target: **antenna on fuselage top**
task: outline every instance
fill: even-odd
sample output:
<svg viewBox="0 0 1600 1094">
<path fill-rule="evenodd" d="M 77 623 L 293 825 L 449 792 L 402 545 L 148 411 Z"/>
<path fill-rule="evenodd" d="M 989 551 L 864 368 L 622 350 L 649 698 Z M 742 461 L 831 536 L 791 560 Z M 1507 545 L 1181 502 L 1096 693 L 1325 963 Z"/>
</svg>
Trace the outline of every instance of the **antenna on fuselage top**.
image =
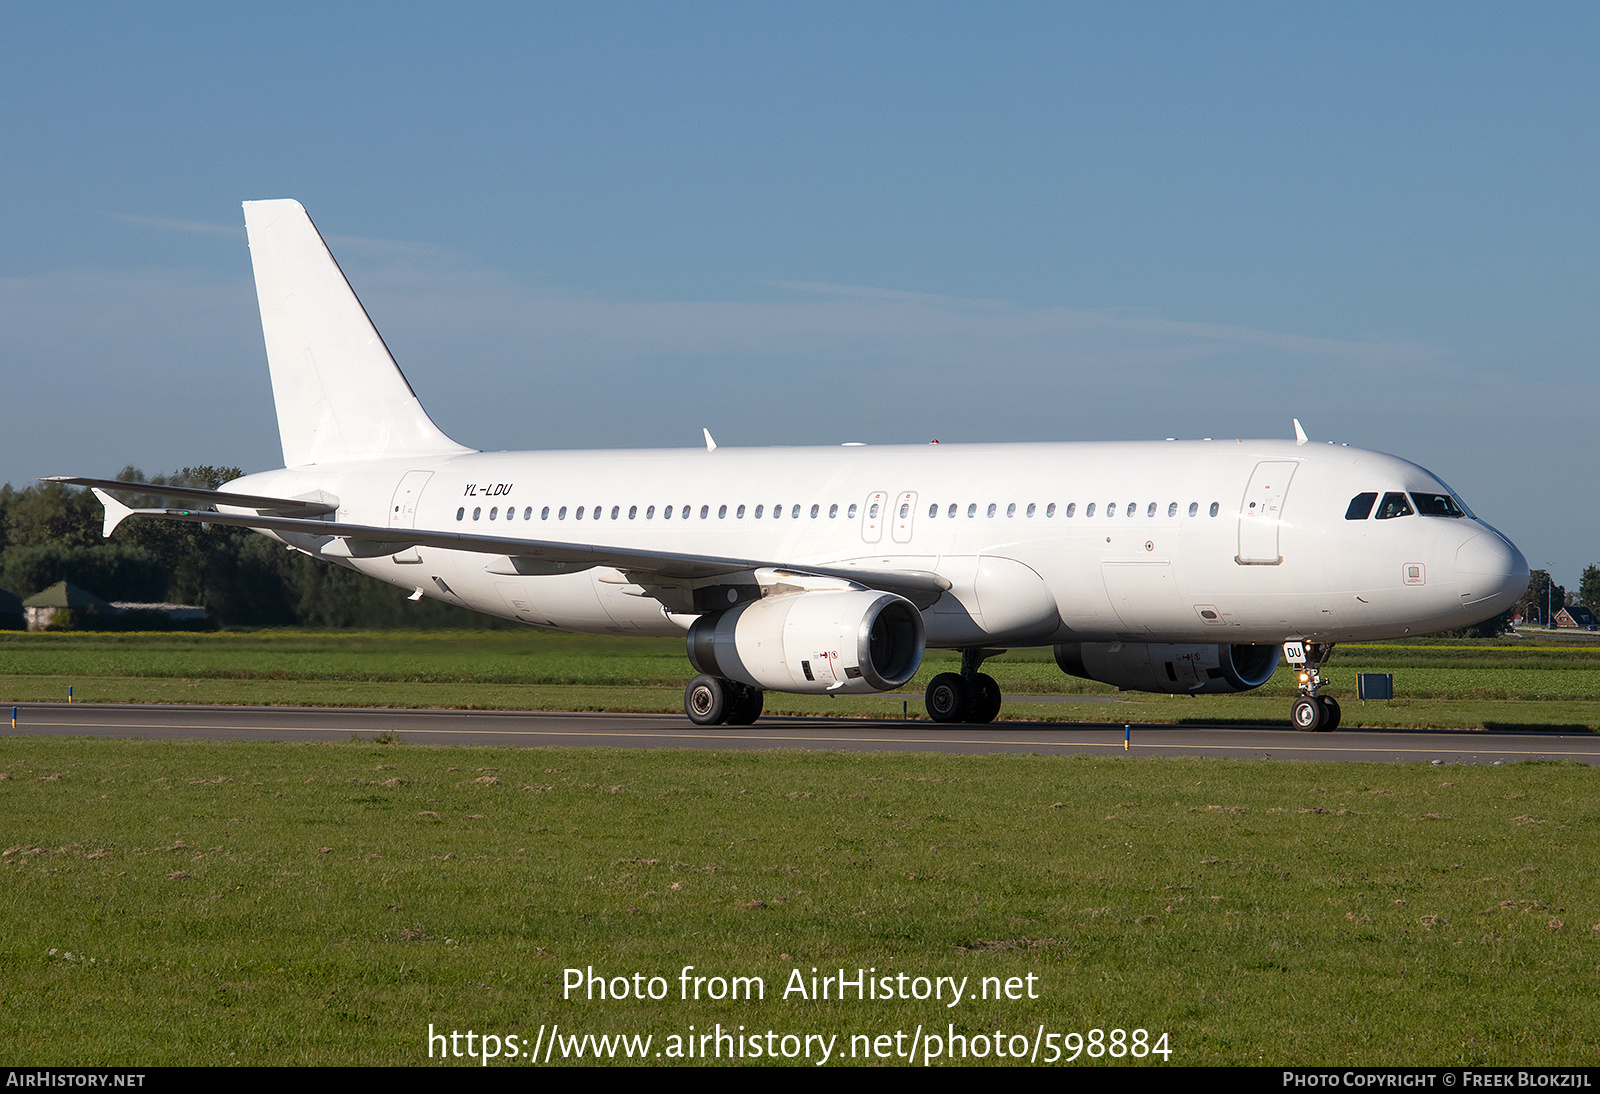
<svg viewBox="0 0 1600 1094">
<path fill-rule="evenodd" d="M 703 427 L 703 432 L 707 450 L 712 451 L 716 450 L 717 445 L 710 433 L 708 428 Z"/>
<path fill-rule="evenodd" d="M 1294 418 L 1293 424 L 1297 446 L 1302 446 L 1308 442 L 1308 437 L 1297 418 Z"/>
</svg>

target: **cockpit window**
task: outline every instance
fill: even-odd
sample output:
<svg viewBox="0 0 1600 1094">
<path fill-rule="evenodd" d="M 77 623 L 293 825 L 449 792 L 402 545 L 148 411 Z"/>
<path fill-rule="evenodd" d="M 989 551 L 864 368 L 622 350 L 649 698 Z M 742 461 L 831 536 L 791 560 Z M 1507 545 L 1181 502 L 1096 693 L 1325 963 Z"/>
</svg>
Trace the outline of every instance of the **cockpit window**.
<svg viewBox="0 0 1600 1094">
<path fill-rule="evenodd" d="M 1400 492 L 1389 492 L 1384 494 L 1375 517 L 1380 520 L 1413 515 L 1414 511 L 1405 494 Z"/>
<path fill-rule="evenodd" d="M 1363 492 L 1351 499 L 1344 519 L 1351 520 L 1364 520 L 1368 518 L 1376 501 L 1378 496 L 1376 492 Z"/>
<path fill-rule="evenodd" d="M 1413 492 L 1411 496 L 1420 514 L 1425 515 L 1460 518 L 1466 515 L 1450 494 L 1426 494 Z"/>
</svg>

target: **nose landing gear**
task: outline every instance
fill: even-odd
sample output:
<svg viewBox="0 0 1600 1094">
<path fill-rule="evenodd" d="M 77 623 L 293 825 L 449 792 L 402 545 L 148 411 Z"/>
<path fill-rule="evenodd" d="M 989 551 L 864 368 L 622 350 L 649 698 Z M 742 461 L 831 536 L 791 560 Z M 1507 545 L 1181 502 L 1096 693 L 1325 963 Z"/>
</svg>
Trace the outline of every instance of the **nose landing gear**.
<svg viewBox="0 0 1600 1094">
<path fill-rule="evenodd" d="M 962 668 L 960 673 L 940 673 L 932 679 L 925 694 L 925 705 L 930 718 L 935 722 L 982 724 L 992 722 L 999 712 L 1003 698 L 1000 687 L 993 677 L 979 671 L 983 660 L 1006 651 L 994 649 L 964 649 L 962 653 Z"/>
<path fill-rule="evenodd" d="M 1332 697 L 1319 695 L 1319 689 L 1329 682 L 1319 671 L 1331 655 L 1333 644 L 1307 643 L 1296 641 L 1284 642 L 1284 657 L 1297 673 L 1299 694 L 1291 708 L 1291 722 L 1296 729 L 1305 732 L 1328 732 L 1337 729 L 1341 718 L 1340 706 Z"/>
</svg>

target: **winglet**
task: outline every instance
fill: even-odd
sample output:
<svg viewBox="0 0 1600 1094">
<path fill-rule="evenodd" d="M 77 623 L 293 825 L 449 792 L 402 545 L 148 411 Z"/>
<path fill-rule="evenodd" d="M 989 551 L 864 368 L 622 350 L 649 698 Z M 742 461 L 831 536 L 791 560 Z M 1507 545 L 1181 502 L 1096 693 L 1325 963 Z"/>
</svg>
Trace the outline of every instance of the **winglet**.
<svg viewBox="0 0 1600 1094">
<path fill-rule="evenodd" d="M 1293 422 L 1297 446 L 1302 446 L 1308 442 L 1308 438 L 1297 417 Z"/>
<path fill-rule="evenodd" d="M 118 501 L 104 490 L 95 487 L 92 492 L 102 503 L 104 507 L 103 537 L 109 538 L 118 525 L 129 516 L 133 514 L 134 510 Z"/>
<path fill-rule="evenodd" d="M 709 432 L 708 428 L 703 427 L 703 431 L 707 449 L 709 451 L 714 451 L 717 447 L 716 443 Z"/>
</svg>

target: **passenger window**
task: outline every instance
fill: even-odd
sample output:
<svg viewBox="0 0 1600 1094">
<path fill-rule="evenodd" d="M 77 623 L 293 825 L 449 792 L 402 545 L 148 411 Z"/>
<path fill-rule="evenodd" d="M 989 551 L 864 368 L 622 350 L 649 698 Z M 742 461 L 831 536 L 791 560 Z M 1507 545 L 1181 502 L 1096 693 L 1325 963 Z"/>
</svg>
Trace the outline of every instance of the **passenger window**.
<svg viewBox="0 0 1600 1094">
<path fill-rule="evenodd" d="M 1383 495 L 1375 518 L 1380 520 L 1413 515 L 1413 510 L 1404 493 L 1398 492 L 1389 492 Z"/>
<path fill-rule="evenodd" d="M 1152 502 L 1148 504 L 1147 513 L 1147 517 L 1153 517 L 1156 515 L 1157 507 L 1157 503 Z"/>
<path fill-rule="evenodd" d="M 1178 504 L 1174 501 L 1169 504 L 1167 515 L 1169 519 L 1176 517 L 1178 510 Z"/>
<path fill-rule="evenodd" d="M 1218 502 L 1212 502 L 1209 508 L 1209 515 L 1214 518 L 1214 517 L 1218 516 L 1220 507 Z"/>
<path fill-rule="evenodd" d="M 708 505 L 703 504 L 700 508 L 700 519 L 704 520 L 708 518 L 710 509 Z"/>
<path fill-rule="evenodd" d="M 810 509 L 810 515 L 811 519 L 817 519 L 820 514 L 820 505 L 816 504 L 813 504 Z"/>
<path fill-rule="evenodd" d="M 975 518 L 977 514 L 977 507 L 976 503 L 969 503 L 967 510 L 967 517 L 970 519 Z"/>
<path fill-rule="evenodd" d="M 899 514 L 900 519 L 905 519 L 909 514 L 909 503 L 902 503 L 900 507 Z"/>
<path fill-rule="evenodd" d="M 680 507 L 680 519 L 688 520 L 691 516 L 691 507 L 687 505 Z"/>
<path fill-rule="evenodd" d="M 1345 516 L 1345 520 L 1364 520 L 1368 518 L 1376 501 L 1378 496 L 1376 492 L 1362 492 L 1352 498 L 1348 506 Z"/>
<path fill-rule="evenodd" d="M 532 514 L 532 507 L 531 506 L 524 508 L 523 519 L 525 521 L 531 520 Z"/>
<path fill-rule="evenodd" d="M 948 508 L 947 516 L 950 518 L 956 518 L 958 511 L 958 505 L 955 503 L 951 503 Z"/>
<path fill-rule="evenodd" d="M 498 511 L 498 507 L 492 507 L 490 511 L 489 518 L 492 521 L 497 519 Z"/>
<path fill-rule="evenodd" d="M 565 520 L 567 513 L 567 506 L 561 506 L 558 512 L 558 520 Z"/>
<path fill-rule="evenodd" d="M 858 507 L 856 503 L 851 503 L 847 511 L 847 519 L 854 519 L 856 515 Z"/>
<path fill-rule="evenodd" d="M 934 503 L 929 505 L 928 518 L 936 518 L 938 510 L 938 503 Z"/>
<path fill-rule="evenodd" d="M 581 506 L 576 509 L 574 516 L 576 520 L 580 520 L 584 518 L 585 507 Z"/>
<path fill-rule="evenodd" d="M 646 508 L 645 516 L 647 520 L 652 520 L 656 512 L 656 508 L 653 504 Z"/>
<path fill-rule="evenodd" d="M 1076 503 L 1068 503 L 1068 504 L 1065 510 L 1065 516 L 1070 519 L 1075 516 Z M 1087 515 L 1092 516 L 1092 512 Z"/>
<path fill-rule="evenodd" d="M 774 505 L 772 515 L 774 519 L 781 518 L 783 513 L 783 506 L 780 502 L 779 504 Z"/>
<path fill-rule="evenodd" d="M 1006 510 L 1006 514 L 1007 518 L 1014 518 L 1016 511 L 1016 503 L 1009 503 Z"/>
<path fill-rule="evenodd" d="M 1459 518 L 1466 515 L 1449 494 L 1425 494 L 1412 492 L 1411 496 L 1415 503 L 1419 514 L 1423 515 Z"/>
<path fill-rule="evenodd" d="M 1056 503 L 1049 503 L 1046 508 L 1046 517 L 1051 519 L 1055 515 L 1056 509 Z"/>
<path fill-rule="evenodd" d="M 987 510 L 987 517 L 992 519 L 996 516 L 997 510 L 997 503 L 989 503 Z"/>
<path fill-rule="evenodd" d="M 672 518 L 674 509 L 673 505 L 667 505 L 663 511 L 663 518 L 669 520 Z"/>
<path fill-rule="evenodd" d="M 458 511 L 456 517 L 457 521 L 463 521 L 465 512 L 464 507 L 462 507 L 457 509 Z"/>
<path fill-rule="evenodd" d="M 1035 503 L 1029 503 L 1026 510 L 1026 516 L 1031 518 L 1035 515 L 1036 509 Z"/>
<path fill-rule="evenodd" d="M 718 512 L 718 519 L 725 519 L 727 514 L 727 504 L 719 505 Z"/>
<path fill-rule="evenodd" d="M 1111 518 L 1115 516 L 1117 512 L 1117 503 L 1108 503 L 1105 513 L 1108 518 Z"/>
<path fill-rule="evenodd" d="M 638 508 L 636 505 L 630 505 L 628 512 L 628 519 L 632 520 L 636 519 Z"/>
<path fill-rule="evenodd" d="M 799 504 L 796 504 L 792 506 L 791 519 L 798 519 L 800 516 L 801 508 Z"/>
<path fill-rule="evenodd" d="M 875 502 L 871 504 L 868 515 L 870 519 L 876 519 L 879 514 L 879 504 Z"/>
<path fill-rule="evenodd" d="M 745 505 L 742 504 L 737 507 L 735 515 L 736 515 L 736 519 L 743 519 L 745 515 L 746 509 Z"/>
<path fill-rule="evenodd" d="M 828 515 L 830 519 L 836 519 L 838 510 L 837 502 L 829 505 Z"/>
<path fill-rule="evenodd" d="M 541 519 L 546 521 L 549 519 L 550 511 L 550 507 L 546 506 L 541 509 Z"/>
<path fill-rule="evenodd" d="M 1188 516 L 1192 518 L 1197 516 L 1199 507 L 1197 502 L 1192 502 L 1188 508 Z"/>
<path fill-rule="evenodd" d="M 761 519 L 764 513 L 765 505 L 757 505 L 753 512 L 753 519 Z"/>
<path fill-rule="evenodd" d="M 507 507 L 506 519 L 509 521 L 515 519 L 516 514 L 515 507 Z"/>
<path fill-rule="evenodd" d="M 620 513 L 620 506 L 614 505 L 611 509 L 610 515 L 613 520 L 619 519 Z"/>
<path fill-rule="evenodd" d="M 1090 518 L 1094 517 L 1096 509 L 1096 503 L 1089 503 L 1086 508 L 1085 513 L 1086 518 Z"/>
<path fill-rule="evenodd" d="M 1126 516 L 1131 517 L 1136 516 L 1137 506 L 1137 502 L 1129 502 L 1126 511 Z"/>
</svg>

